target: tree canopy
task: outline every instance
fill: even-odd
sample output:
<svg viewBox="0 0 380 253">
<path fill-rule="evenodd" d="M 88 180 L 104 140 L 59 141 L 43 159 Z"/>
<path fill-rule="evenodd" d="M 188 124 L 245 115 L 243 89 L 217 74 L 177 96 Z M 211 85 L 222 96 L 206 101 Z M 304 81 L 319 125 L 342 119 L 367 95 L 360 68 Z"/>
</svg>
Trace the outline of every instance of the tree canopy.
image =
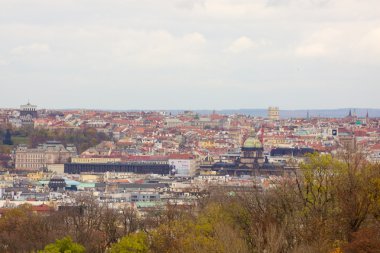
<svg viewBox="0 0 380 253">
<path fill-rule="evenodd" d="M 58 241 L 57 239 L 55 243 L 48 244 L 44 249 L 45 250 L 38 251 L 38 253 L 83 253 L 85 252 L 85 248 L 81 245 L 73 242 L 71 238 L 70 237 L 66 237 Z"/>
</svg>

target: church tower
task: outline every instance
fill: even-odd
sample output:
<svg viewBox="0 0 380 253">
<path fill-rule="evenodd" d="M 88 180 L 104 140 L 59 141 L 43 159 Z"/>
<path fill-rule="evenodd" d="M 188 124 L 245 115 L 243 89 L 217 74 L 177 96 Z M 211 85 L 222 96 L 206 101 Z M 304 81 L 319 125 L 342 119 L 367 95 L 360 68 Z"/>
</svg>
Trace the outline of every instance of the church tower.
<svg viewBox="0 0 380 253">
<path fill-rule="evenodd" d="M 280 119 L 279 108 L 280 107 L 269 107 L 268 110 L 268 118 L 271 120 L 278 120 Z"/>
</svg>

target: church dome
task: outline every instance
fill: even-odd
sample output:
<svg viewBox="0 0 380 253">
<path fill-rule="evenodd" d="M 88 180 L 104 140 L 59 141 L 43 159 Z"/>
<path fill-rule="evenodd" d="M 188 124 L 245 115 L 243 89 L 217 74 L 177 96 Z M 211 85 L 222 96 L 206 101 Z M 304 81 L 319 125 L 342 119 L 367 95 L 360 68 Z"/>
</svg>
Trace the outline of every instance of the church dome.
<svg viewBox="0 0 380 253">
<path fill-rule="evenodd" d="M 251 136 L 252 137 L 248 137 L 245 141 L 243 145 L 243 148 L 261 148 L 263 147 L 261 142 L 255 137 Z"/>
</svg>

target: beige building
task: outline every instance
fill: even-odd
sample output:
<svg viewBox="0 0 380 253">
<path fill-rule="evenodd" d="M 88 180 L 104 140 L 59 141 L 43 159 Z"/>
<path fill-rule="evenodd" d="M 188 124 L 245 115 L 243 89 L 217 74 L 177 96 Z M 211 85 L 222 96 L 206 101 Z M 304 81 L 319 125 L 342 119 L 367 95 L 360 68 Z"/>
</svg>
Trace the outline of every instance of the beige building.
<svg viewBox="0 0 380 253">
<path fill-rule="evenodd" d="M 278 120 L 280 119 L 279 108 L 280 107 L 269 107 L 268 110 L 268 118 L 271 120 Z"/>
<path fill-rule="evenodd" d="M 80 177 L 80 181 L 83 182 L 100 182 L 104 181 L 104 175 L 102 174 L 81 174 Z"/>
<path fill-rule="evenodd" d="M 19 146 L 15 151 L 15 170 L 37 170 L 43 168 L 47 168 L 48 165 L 53 164 L 60 164 L 64 163 L 69 162 L 71 157 L 77 155 L 77 151 L 75 146 L 68 145 L 67 148 L 59 142 L 51 141 L 40 145 L 36 148 L 29 148 L 25 146 Z"/>
<path fill-rule="evenodd" d="M 64 164 L 48 164 L 47 167 L 48 171 L 56 174 L 63 174 L 64 172 Z"/>
<path fill-rule="evenodd" d="M 198 127 L 202 129 L 204 129 L 206 127 L 214 128 L 219 126 L 219 121 L 213 120 L 211 118 L 207 117 L 202 117 L 197 120 L 192 121 L 192 126 Z"/>
<path fill-rule="evenodd" d="M 170 128 L 176 127 L 183 126 L 184 123 L 180 120 L 176 118 L 167 118 L 169 119 L 165 119 L 165 127 Z"/>
</svg>

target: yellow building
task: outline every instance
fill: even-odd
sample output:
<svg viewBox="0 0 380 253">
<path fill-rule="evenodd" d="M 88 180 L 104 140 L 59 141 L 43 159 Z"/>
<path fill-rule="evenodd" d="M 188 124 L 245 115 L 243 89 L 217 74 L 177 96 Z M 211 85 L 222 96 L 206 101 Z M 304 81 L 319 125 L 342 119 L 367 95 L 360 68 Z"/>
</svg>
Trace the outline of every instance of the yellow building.
<svg viewBox="0 0 380 253">
<path fill-rule="evenodd" d="M 80 177 L 80 181 L 83 182 L 102 182 L 104 180 L 103 175 L 97 174 L 81 174 Z"/>
<path fill-rule="evenodd" d="M 33 181 L 35 181 L 42 180 L 47 178 L 47 175 L 45 173 L 41 172 L 37 172 L 35 173 L 29 173 L 27 174 L 27 178 Z"/>
<path fill-rule="evenodd" d="M 213 148 L 215 147 L 215 143 L 213 141 L 209 141 L 210 140 L 206 141 L 200 141 L 199 143 L 199 147 L 204 148 Z"/>
<path fill-rule="evenodd" d="M 86 163 L 84 164 L 93 163 L 116 163 L 121 162 L 121 158 L 117 158 L 113 157 L 114 158 L 108 157 L 73 157 L 71 160 L 72 163 Z"/>
<path fill-rule="evenodd" d="M 287 139 L 283 138 L 278 139 L 276 138 L 266 138 L 265 141 L 265 146 L 274 147 L 293 147 L 293 142 Z"/>
</svg>

